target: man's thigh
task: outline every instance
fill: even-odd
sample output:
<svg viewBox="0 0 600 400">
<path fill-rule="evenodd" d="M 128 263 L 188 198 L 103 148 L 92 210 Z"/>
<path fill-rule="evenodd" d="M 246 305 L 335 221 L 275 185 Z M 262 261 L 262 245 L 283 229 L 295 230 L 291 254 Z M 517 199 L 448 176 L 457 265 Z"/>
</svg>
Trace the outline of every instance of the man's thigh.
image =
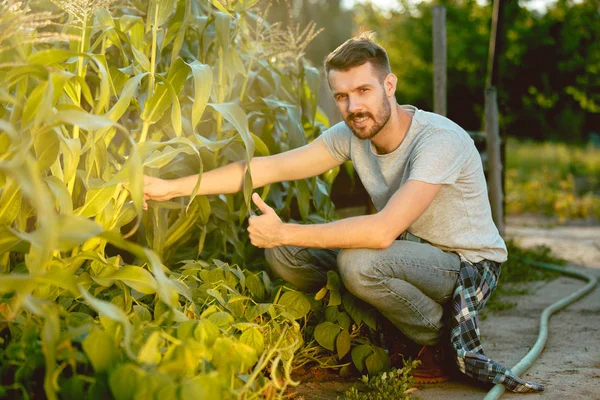
<svg viewBox="0 0 600 400">
<path fill-rule="evenodd" d="M 265 250 L 265 255 L 272 273 L 290 283 L 294 285 L 299 289 L 308 291 L 317 290 L 326 283 L 328 270 L 333 270 L 337 268 L 337 256 L 340 250 L 334 249 L 322 249 L 293 246 L 282 246 Z"/>
<path fill-rule="evenodd" d="M 439 303 L 444 303 L 451 297 L 460 269 L 460 259 L 457 254 L 444 251 L 430 244 L 404 240 L 396 240 L 389 248 L 377 250 L 363 249 L 343 249 L 338 256 L 338 264 L 343 280 L 348 285 L 367 285 L 371 282 L 393 278 L 400 279 L 410 283 L 421 291 L 428 297 Z"/>
</svg>

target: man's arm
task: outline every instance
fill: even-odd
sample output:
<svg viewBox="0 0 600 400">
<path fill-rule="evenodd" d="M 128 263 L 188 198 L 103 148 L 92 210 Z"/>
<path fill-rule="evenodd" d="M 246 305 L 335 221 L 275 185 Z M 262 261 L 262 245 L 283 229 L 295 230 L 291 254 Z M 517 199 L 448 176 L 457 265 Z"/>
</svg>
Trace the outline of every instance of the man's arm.
<svg viewBox="0 0 600 400">
<path fill-rule="evenodd" d="M 385 208 L 376 214 L 349 218 L 325 224 L 303 225 L 282 223 L 274 211 L 263 202 L 256 193 L 252 198 L 264 215 L 249 218 L 249 230 L 251 242 L 256 246 L 266 248 L 284 245 L 321 248 L 368 248 L 379 249 L 389 247 L 397 237 L 409 227 L 429 207 L 442 185 L 425 183 L 421 181 L 409 180 L 392 196 Z"/>
<path fill-rule="evenodd" d="M 341 164 L 341 163 L 332 157 L 321 139 L 318 138 L 309 144 L 299 148 L 275 155 L 262 157 L 254 157 L 251 161 L 250 166 L 254 188 L 281 181 L 294 180 L 315 176 L 325 172 Z M 246 161 L 240 161 L 203 173 L 198 193 L 202 195 L 234 193 L 242 190 L 242 182 L 246 167 Z M 191 195 L 198 178 L 198 174 L 172 180 L 165 180 L 146 176 L 144 180 L 144 199 L 163 201 L 175 197 Z"/>
</svg>

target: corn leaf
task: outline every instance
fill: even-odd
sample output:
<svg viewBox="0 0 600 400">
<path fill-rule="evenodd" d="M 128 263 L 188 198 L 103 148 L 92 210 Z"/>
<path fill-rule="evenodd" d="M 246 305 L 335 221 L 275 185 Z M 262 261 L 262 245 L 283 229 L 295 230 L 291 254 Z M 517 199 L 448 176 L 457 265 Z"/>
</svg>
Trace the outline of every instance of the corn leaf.
<svg viewBox="0 0 600 400">
<path fill-rule="evenodd" d="M 89 190 L 86 194 L 84 205 L 77 209 L 74 213 L 84 217 L 92 217 L 101 213 L 115 195 L 118 187 L 116 184 L 111 186 L 106 186 Z"/>
<path fill-rule="evenodd" d="M 39 134 L 34 137 L 33 144 L 37 162 L 36 162 L 38 171 L 43 172 L 51 166 L 57 159 L 60 149 L 60 143 L 59 139 L 54 131 L 50 131 L 46 133 Z"/>
<path fill-rule="evenodd" d="M 209 2 L 219 10 L 229 16 L 231 16 L 231 15 L 227 9 L 221 4 L 219 0 L 209 0 Z"/>
<path fill-rule="evenodd" d="M 5 225 L 10 226 L 15 220 L 21 208 L 22 196 L 19 186 L 15 180 L 9 180 L 8 184 L 3 187 L 0 197 L 0 225 Z"/>
<path fill-rule="evenodd" d="M 199 122 L 209 100 L 212 89 L 213 81 L 213 73 L 209 65 L 203 64 L 196 60 L 189 64 L 194 80 L 194 86 L 195 90 L 192 108 L 192 129 L 195 129 Z"/>
<path fill-rule="evenodd" d="M 72 215 L 68 216 L 64 215 L 58 215 L 57 227 L 58 247 L 61 251 L 66 251 L 85 242 L 87 240 L 97 236 L 103 232 L 103 228 L 99 224 L 92 220 L 76 215 Z"/>
</svg>

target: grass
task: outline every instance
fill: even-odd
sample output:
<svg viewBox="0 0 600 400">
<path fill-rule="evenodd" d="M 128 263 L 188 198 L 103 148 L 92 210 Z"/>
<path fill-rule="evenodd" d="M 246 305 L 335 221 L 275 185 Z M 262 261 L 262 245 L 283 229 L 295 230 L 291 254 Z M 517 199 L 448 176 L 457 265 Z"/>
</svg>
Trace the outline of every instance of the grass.
<svg viewBox="0 0 600 400">
<path fill-rule="evenodd" d="M 508 139 L 506 151 L 506 192 L 507 214 L 533 213 L 554 216 L 561 222 L 571 219 L 600 219 L 600 147 L 594 146 L 591 141 L 587 146 L 580 146 L 546 142 L 540 143 L 519 141 L 515 139 Z"/>
<path fill-rule="evenodd" d="M 500 278 L 498 286 L 489 299 L 483 311 L 482 318 L 485 318 L 487 312 L 499 311 L 509 309 L 515 306 L 516 302 L 508 301 L 507 297 L 526 294 L 530 291 L 531 283 L 537 281 L 550 281 L 561 275 L 557 272 L 535 268 L 526 263 L 524 260 L 560 265 L 564 265 L 567 262 L 551 255 L 551 249 L 546 246 L 540 246 L 530 249 L 526 249 L 519 247 L 514 241 L 510 240 L 506 242 L 509 256 L 507 261 L 503 264 Z"/>
</svg>

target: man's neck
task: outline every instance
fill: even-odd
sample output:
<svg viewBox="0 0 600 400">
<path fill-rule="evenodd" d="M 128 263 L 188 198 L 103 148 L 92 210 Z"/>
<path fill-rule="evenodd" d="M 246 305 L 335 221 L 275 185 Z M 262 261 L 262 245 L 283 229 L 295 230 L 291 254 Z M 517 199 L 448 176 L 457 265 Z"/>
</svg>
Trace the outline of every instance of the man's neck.
<svg viewBox="0 0 600 400">
<path fill-rule="evenodd" d="M 404 139 L 410 127 L 413 117 L 411 113 L 403 109 L 396 103 L 395 106 L 391 113 L 389 120 L 377 135 L 371 139 L 371 141 L 378 155 L 379 154 L 387 154 L 392 152 L 400 146 Z"/>
</svg>

